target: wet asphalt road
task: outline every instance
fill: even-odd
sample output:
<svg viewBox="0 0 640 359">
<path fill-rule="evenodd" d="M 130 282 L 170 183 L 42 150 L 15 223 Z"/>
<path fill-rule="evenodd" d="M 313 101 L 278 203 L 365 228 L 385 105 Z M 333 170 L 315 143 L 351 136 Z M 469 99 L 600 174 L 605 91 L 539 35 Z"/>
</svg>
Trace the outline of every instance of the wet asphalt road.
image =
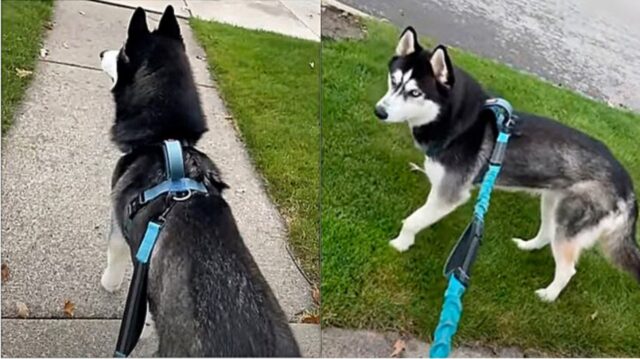
<svg viewBox="0 0 640 359">
<path fill-rule="evenodd" d="M 479 54 L 499 60 L 519 69 L 536 74 L 548 80 L 616 105 L 621 104 L 640 113 L 640 0 L 394 0 L 340 0 L 347 4 L 375 16 L 386 18 L 400 27 L 411 25 L 419 32 L 446 44 L 466 49 Z"/>
</svg>

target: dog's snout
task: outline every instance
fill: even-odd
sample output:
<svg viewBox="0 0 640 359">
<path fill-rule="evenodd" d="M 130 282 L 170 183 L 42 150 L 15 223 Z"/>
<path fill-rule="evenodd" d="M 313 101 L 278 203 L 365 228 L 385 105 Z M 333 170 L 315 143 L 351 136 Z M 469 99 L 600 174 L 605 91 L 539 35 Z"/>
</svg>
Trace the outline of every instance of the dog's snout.
<svg viewBox="0 0 640 359">
<path fill-rule="evenodd" d="M 101 51 L 99 55 L 100 57 L 100 59 L 102 59 L 107 50 L 102 50 L 104 51 Z"/>
<path fill-rule="evenodd" d="M 388 114 L 383 106 L 376 106 L 374 112 L 377 117 L 382 120 L 383 120 L 387 119 L 388 115 Z"/>
</svg>

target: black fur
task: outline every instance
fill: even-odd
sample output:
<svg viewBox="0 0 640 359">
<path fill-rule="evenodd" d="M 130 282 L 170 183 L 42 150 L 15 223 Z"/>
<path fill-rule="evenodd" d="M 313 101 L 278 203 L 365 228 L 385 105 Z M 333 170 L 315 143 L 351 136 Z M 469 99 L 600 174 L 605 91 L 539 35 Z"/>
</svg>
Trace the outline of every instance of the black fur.
<svg viewBox="0 0 640 359">
<path fill-rule="evenodd" d="M 541 192 L 545 191 L 557 193 L 560 199 L 556 209 L 557 237 L 561 240 L 571 240 L 581 232 L 593 228 L 608 215 L 619 212 L 627 219 L 608 237 L 607 248 L 614 261 L 632 273 L 640 280 L 640 250 L 635 238 L 635 225 L 637 218 L 637 205 L 631 176 L 603 143 L 579 131 L 554 120 L 528 113 L 516 112 L 520 120 L 515 134 L 511 136 L 497 186 L 521 188 Z M 415 39 L 414 52 L 395 54 L 389 64 L 389 73 L 393 74 L 400 70 L 404 74 L 411 70 L 411 75 L 425 98 L 439 105 L 439 113 L 433 121 L 410 124 L 414 141 L 427 155 L 429 159 L 442 165 L 447 173 L 446 179 L 439 189 L 441 200 L 456 205 L 486 165 L 498 133 L 494 118 L 489 112 L 482 112 L 482 106 L 490 96 L 469 74 L 453 65 L 445 47 L 441 45 L 430 51 L 424 50 Z M 443 51 L 446 78 L 436 75 L 431 63 L 435 51 Z M 401 45 L 408 30 L 417 38 L 414 28 L 407 28 L 401 37 Z M 375 114 L 385 114 L 381 119 L 386 120 L 386 113 L 377 106 Z"/>
<path fill-rule="evenodd" d="M 169 6 L 163 15 L 158 29 L 151 33 L 147 30 L 144 11 L 138 7 L 131 20 L 128 40 L 118 58 L 118 79 L 113 90 L 116 107 L 116 119 L 112 129 L 112 139 L 122 151 L 129 151 L 119 161 L 114 172 L 112 185 L 115 220 L 114 230 L 126 228 L 125 234 L 133 258 L 137 250 L 149 220 L 156 218 L 169 204 L 164 197 L 158 198 L 141 209 L 135 216 L 131 226 L 126 226 L 126 206 L 140 193 L 165 179 L 164 160 L 161 144 L 164 139 L 183 140 L 186 176 L 205 183 L 208 194 L 196 194 L 188 201 L 174 203 L 154 249 L 149 270 L 148 298 L 159 338 L 159 355 L 175 357 L 230 357 L 243 356 L 266 357 L 298 357 L 300 353 L 285 315 L 239 234 L 232 212 L 220 193 L 227 187 L 213 162 L 204 154 L 193 147 L 207 128 L 173 9 Z"/>
</svg>

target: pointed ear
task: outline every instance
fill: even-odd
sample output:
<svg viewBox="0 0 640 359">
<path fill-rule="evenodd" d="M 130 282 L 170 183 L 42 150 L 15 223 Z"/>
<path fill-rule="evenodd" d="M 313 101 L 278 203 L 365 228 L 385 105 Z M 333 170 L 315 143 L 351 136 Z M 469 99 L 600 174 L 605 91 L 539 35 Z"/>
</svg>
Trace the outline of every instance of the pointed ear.
<svg viewBox="0 0 640 359">
<path fill-rule="evenodd" d="M 173 7 L 170 4 L 165 10 L 164 14 L 163 14 L 158 27 L 158 33 L 164 36 L 178 40 L 182 40 L 179 25 L 176 16 L 175 16 Z"/>
<path fill-rule="evenodd" d="M 437 81 L 446 86 L 451 87 L 454 83 L 455 80 L 454 77 L 453 67 L 446 48 L 444 45 L 438 45 L 433 51 L 430 59 L 430 63 L 435 77 Z"/>
<path fill-rule="evenodd" d="M 405 56 L 410 54 L 420 49 L 420 45 L 418 44 L 416 31 L 410 26 L 405 29 L 401 35 L 398 43 L 396 49 L 396 56 Z"/>
<path fill-rule="evenodd" d="M 134 12 L 129 24 L 128 33 L 128 39 L 134 39 L 143 37 L 149 34 L 149 32 L 146 21 L 146 14 L 143 8 L 138 7 Z"/>
</svg>

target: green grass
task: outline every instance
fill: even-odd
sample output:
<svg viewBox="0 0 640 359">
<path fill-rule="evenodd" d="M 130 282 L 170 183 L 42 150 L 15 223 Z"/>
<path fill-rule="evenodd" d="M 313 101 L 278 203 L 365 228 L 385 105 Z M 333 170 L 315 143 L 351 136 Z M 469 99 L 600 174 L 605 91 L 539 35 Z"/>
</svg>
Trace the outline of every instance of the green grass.
<svg viewBox="0 0 640 359">
<path fill-rule="evenodd" d="M 191 24 L 200 42 L 206 50 L 211 71 L 219 85 L 222 96 L 237 125 L 257 167 L 264 177 L 268 190 L 288 224 L 291 247 L 311 280 L 319 282 L 319 153 L 320 149 L 319 132 L 319 43 L 296 39 L 271 33 L 247 30 L 221 24 L 193 19 Z"/>
<path fill-rule="evenodd" d="M 1 4 L 2 16 L 2 101 L 2 129 L 3 135 L 9 129 L 12 123 L 14 114 L 33 75 L 19 77 L 16 69 L 34 71 L 37 58 L 41 44 L 41 40 L 45 24 L 51 16 L 53 1 L 49 0 L 17 1 L 3 0 Z"/>
<path fill-rule="evenodd" d="M 440 313 L 445 281 L 441 273 L 448 254 L 471 217 L 473 200 L 416 237 L 416 244 L 407 252 L 399 255 L 387 243 L 398 234 L 403 219 L 424 202 L 430 185 L 423 175 L 409 171 L 408 162 L 422 163 L 423 157 L 414 147 L 406 125 L 383 125 L 373 117 L 373 106 L 386 91 L 386 67 L 400 33 L 389 25 L 368 22 L 369 38 L 362 41 L 323 41 L 323 111 L 322 222 L 322 324 L 343 327 L 406 331 L 429 341 Z M 514 236 L 533 237 L 539 224 L 539 200 L 526 195 L 498 191 L 493 196 L 483 243 L 474 268 L 472 283 L 464 298 L 465 308 L 455 343 L 480 341 L 490 345 L 516 345 L 526 348 L 536 348 L 561 355 L 637 355 L 640 351 L 640 289 L 630 276 L 613 268 L 596 249 L 584 253 L 575 276 L 555 304 L 542 303 L 534 294 L 534 290 L 548 285 L 553 277 L 554 264 L 549 248 L 532 253 L 519 251 L 509 239 Z M 613 109 L 499 64 L 463 51 L 452 50 L 453 63 L 467 70 L 489 89 L 505 97 L 518 109 L 556 118 L 605 142 L 631 173 L 640 189 L 640 152 L 637 147 L 640 136 L 640 116 Z"/>
</svg>

